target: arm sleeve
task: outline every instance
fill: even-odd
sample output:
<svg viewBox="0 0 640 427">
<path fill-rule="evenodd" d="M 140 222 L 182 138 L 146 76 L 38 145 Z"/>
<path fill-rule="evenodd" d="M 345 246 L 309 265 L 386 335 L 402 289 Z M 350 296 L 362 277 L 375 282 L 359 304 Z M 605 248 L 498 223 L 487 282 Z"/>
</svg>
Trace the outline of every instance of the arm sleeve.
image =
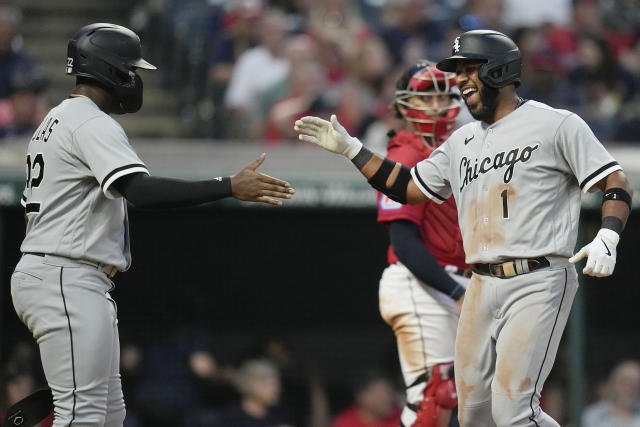
<svg viewBox="0 0 640 427">
<path fill-rule="evenodd" d="M 449 163 L 449 154 L 447 149 L 450 144 L 447 141 L 435 150 L 429 158 L 423 160 L 411 169 L 411 174 L 415 184 L 425 195 L 437 203 L 440 204 L 447 200 L 452 194 L 450 183 L 448 179 Z"/>
<path fill-rule="evenodd" d="M 114 199 L 121 196 L 111 184 L 119 178 L 132 173 L 149 173 L 145 165 L 131 146 L 125 133 L 121 126 L 107 115 L 93 118 L 81 125 L 74 133 L 74 142 L 77 146 L 77 152 L 81 161 L 87 165 L 100 185 L 103 192 L 107 198 Z"/>
<path fill-rule="evenodd" d="M 570 114 L 561 122 L 556 135 L 556 143 L 560 154 L 565 160 L 578 181 L 581 189 L 585 193 L 591 190 L 593 185 L 611 173 L 622 168 L 607 151 L 588 126 L 577 114 Z"/>
<path fill-rule="evenodd" d="M 112 184 L 122 196 L 136 207 L 147 208 L 166 208 L 191 206 L 214 201 L 231 195 L 231 181 L 229 177 L 220 178 L 202 181 L 187 181 L 175 179 L 149 176 L 143 173 L 127 174 L 117 180 Z"/>
<path fill-rule="evenodd" d="M 424 209 L 424 204 L 415 205 L 404 204 L 394 201 L 384 194 L 378 191 L 378 222 L 383 223 L 398 220 L 407 220 L 415 223 L 420 226 Z M 391 147 L 388 152 L 387 157 L 391 160 L 401 163 L 410 167 L 424 159 L 425 155 L 405 144 Z"/>
<path fill-rule="evenodd" d="M 420 232 L 418 226 L 412 222 L 401 220 L 390 222 L 389 231 L 390 239 L 393 250 L 400 261 L 420 280 L 429 286 L 452 297 L 454 300 L 458 300 L 465 292 L 464 288 L 451 278 L 438 263 L 433 255 L 425 248 L 420 239 Z"/>
</svg>

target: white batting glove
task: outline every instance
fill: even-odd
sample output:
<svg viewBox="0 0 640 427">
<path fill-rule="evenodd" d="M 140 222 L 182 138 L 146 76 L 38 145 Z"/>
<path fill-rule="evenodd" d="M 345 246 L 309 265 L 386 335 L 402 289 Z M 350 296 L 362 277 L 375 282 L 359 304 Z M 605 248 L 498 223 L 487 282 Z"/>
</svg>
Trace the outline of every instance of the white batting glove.
<svg viewBox="0 0 640 427">
<path fill-rule="evenodd" d="M 332 115 L 330 122 L 314 116 L 305 116 L 295 122 L 294 130 L 300 133 L 298 137 L 300 140 L 316 144 L 331 152 L 344 155 L 350 160 L 359 152 L 362 147 L 362 143 L 357 138 L 350 136 L 343 126 L 339 123 L 335 115 Z"/>
<path fill-rule="evenodd" d="M 610 229 L 602 228 L 597 234 L 594 240 L 569 259 L 569 262 L 575 263 L 588 256 L 586 265 L 583 270 L 583 273 L 589 275 L 597 277 L 606 277 L 613 273 L 616 261 L 616 248 L 620 237 L 618 233 Z"/>
</svg>

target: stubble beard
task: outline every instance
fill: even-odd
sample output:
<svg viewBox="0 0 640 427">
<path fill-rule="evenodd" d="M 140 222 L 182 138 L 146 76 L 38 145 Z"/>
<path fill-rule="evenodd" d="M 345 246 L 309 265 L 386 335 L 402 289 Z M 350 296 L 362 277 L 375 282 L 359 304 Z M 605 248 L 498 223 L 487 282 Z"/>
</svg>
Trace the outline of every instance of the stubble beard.
<svg viewBox="0 0 640 427">
<path fill-rule="evenodd" d="M 467 106 L 474 119 L 482 121 L 486 123 L 491 123 L 495 113 L 497 105 L 497 99 L 499 91 L 497 88 L 493 88 L 486 85 L 479 90 L 479 95 L 481 106 L 478 110 L 474 111 Z"/>
</svg>

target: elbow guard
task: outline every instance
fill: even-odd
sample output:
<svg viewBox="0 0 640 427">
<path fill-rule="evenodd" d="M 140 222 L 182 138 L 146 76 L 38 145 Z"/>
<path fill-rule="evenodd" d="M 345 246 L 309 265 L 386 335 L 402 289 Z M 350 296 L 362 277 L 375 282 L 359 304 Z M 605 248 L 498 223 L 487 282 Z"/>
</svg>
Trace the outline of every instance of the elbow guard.
<svg viewBox="0 0 640 427">
<path fill-rule="evenodd" d="M 395 166 L 397 163 L 389 159 L 385 158 L 382 164 L 378 170 L 368 181 L 371 186 L 377 190 L 383 193 L 393 200 L 403 204 L 407 204 L 407 187 L 410 180 L 411 179 L 410 170 L 407 166 L 400 164 L 400 170 L 393 184 L 389 187 L 387 187 L 386 183 Z"/>
</svg>

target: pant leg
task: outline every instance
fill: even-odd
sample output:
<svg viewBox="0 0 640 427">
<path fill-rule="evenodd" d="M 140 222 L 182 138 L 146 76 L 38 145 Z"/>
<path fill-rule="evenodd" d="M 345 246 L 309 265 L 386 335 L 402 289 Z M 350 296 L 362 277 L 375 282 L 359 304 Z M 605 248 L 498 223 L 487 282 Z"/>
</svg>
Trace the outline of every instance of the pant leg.
<svg viewBox="0 0 640 427">
<path fill-rule="evenodd" d="M 553 366 L 556 354 L 578 285 L 575 270 L 572 265 L 565 268 L 535 272 L 509 280 L 509 288 L 503 288 L 505 293 L 501 310 L 496 343 L 496 372 L 492 387 L 492 411 L 494 420 L 498 426 L 512 426 L 559 427 L 558 423 L 541 410 L 539 403 L 542 388 Z"/>
<path fill-rule="evenodd" d="M 447 303 L 439 300 L 435 295 L 436 291 L 426 286 L 413 276 L 409 270 L 398 262 L 390 266 L 385 270 L 380 282 L 379 295 L 380 312 L 383 318 L 392 328 L 396 336 L 399 359 L 406 387 L 407 403 L 416 404 L 423 400 L 428 372 L 435 364 L 453 362 L 453 357 L 458 317 L 457 307 L 452 300 Z M 402 413 L 402 421 L 405 426 L 412 425 L 416 417 L 416 412 L 407 406 Z M 448 297 L 442 294 L 443 299 Z"/>
<path fill-rule="evenodd" d="M 42 257 L 26 256 L 20 261 L 12 277 L 12 296 L 17 313 L 33 335 L 39 345 L 44 372 L 53 394 L 55 409 L 54 426 L 102 426 L 106 419 L 109 379 L 112 375 L 114 342 L 118 339 L 114 327 L 116 316 L 114 306 L 105 295 L 112 284 L 103 273 L 89 266 L 79 266 L 72 262 L 66 265 L 52 265 L 42 261 Z"/>
<path fill-rule="evenodd" d="M 123 425 L 126 413 L 121 381 L 120 368 L 120 347 L 118 326 L 117 317 L 113 325 L 115 338 L 113 342 L 113 349 L 111 367 L 111 371 L 108 384 L 107 413 L 105 423 L 105 427 L 119 427 Z M 115 301 L 107 294 L 108 298 L 112 304 L 117 315 L 117 307 Z"/>
<path fill-rule="evenodd" d="M 474 274 L 467 288 L 457 332 L 455 350 L 455 374 L 458 397 L 458 418 L 461 427 L 481 427 L 494 426 L 491 414 L 491 381 L 494 375 L 495 349 L 493 338 L 496 308 L 495 292 L 498 279 Z"/>
</svg>

